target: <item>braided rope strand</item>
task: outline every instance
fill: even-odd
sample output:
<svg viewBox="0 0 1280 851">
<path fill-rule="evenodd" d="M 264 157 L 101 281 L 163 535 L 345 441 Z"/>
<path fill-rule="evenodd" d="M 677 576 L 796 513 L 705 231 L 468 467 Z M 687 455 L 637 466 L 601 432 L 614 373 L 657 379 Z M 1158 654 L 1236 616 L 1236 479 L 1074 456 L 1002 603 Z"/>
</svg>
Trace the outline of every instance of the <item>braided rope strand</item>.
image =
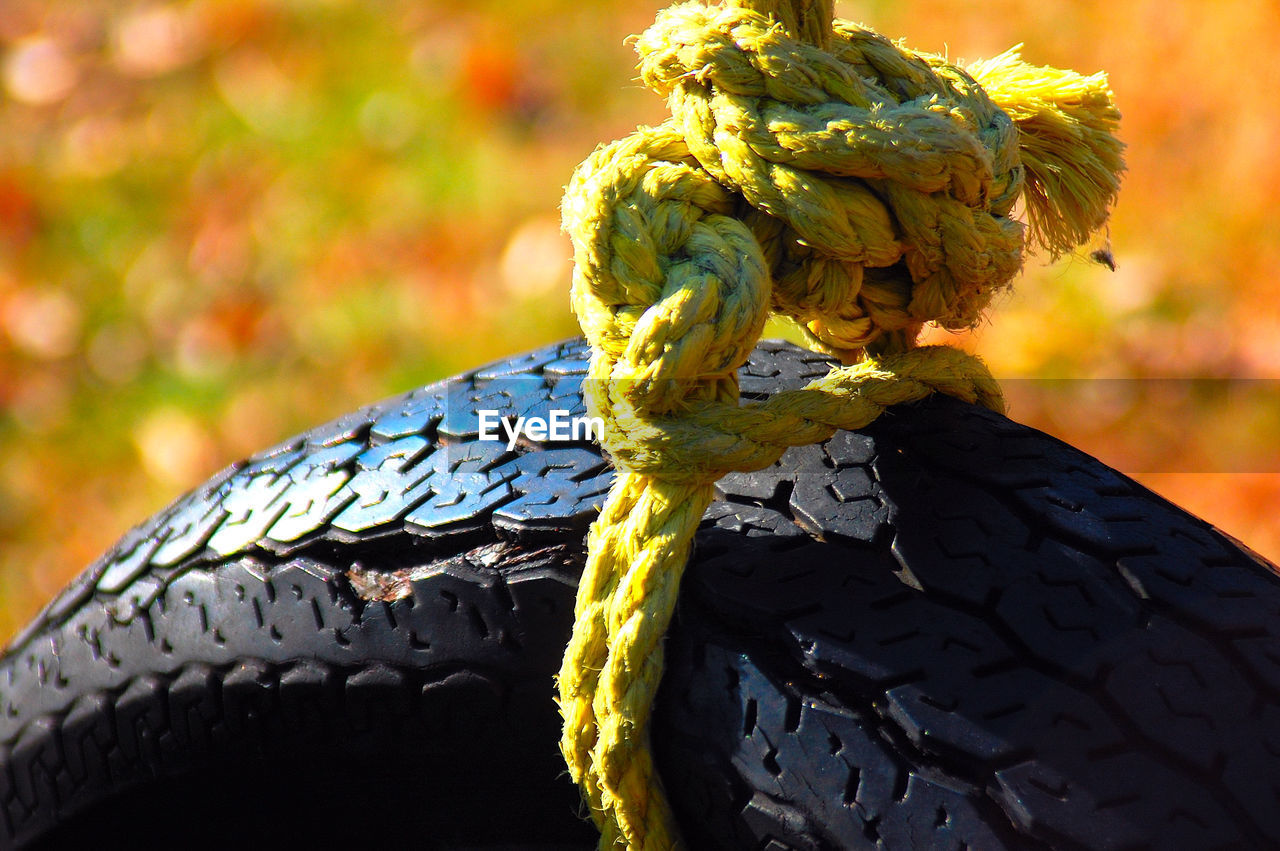
<svg viewBox="0 0 1280 851">
<path fill-rule="evenodd" d="M 654 770 L 647 726 L 662 671 L 662 646 L 694 535 L 722 474 L 766 468 L 786 450 L 869 424 L 887 408 L 940 392 L 1003 411 L 999 387 L 977 358 L 950 347 L 916 347 L 914 338 L 927 321 L 951 328 L 970 327 L 1021 266 L 1027 228 L 1010 215 L 1018 198 L 1027 198 L 1031 235 L 1054 253 L 1069 249 L 1104 223 L 1123 165 L 1114 132 L 1118 119 L 1104 78 L 1029 66 L 1011 52 L 967 71 L 936 57 L 911 52 L 866 29 L 831 19 L 831 0 L 738 0 L 718 7 L 686 2 L 667 9 L 637 41 L 642 81 L 667 98 L 672 118 L 598 149 L 574 172 L 562 205 L 563 222 L 576 247 L 572 303 L 594 352 L 584 388 L 589 411 L 607 424 L 601 441 L 620 473 L 588 538 L 588 558 L 576 600 L 574 630 L 558 678 L 565 760 L 602 833 L 601 848 L 670 849 L 679 845 L 674 816 Z M 798 323 L 813 346 L 848 363 L 801 389 L 740 405 L 736 372 L 751 352 L 770 312 Z"/>
</svg>

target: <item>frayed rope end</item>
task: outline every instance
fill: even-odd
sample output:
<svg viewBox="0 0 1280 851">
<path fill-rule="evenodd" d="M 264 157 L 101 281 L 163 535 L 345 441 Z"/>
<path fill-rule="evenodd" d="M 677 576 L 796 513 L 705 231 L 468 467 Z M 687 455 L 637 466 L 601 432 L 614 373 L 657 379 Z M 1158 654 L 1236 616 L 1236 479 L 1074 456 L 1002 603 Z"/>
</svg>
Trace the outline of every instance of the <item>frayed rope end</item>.
<svg viewBox="0 0 1280 851">
<path fill-rule="evenodd" d="M 1118 193 L 1120 176 L 1125 169 L 1123 156 L 1124 144 L 1115 135 L 1120 119 L 1105 72 L 1085 76 L 1072 71 L 1031 65 L 1022 61 L 1016 47 L 992 59 L 975 62 L 966 69 L 1010 117 L 1020 132 L 1020 156 L 1025 169 L 1024 197 L 1031 240 L 1050 251 L 1056 257 L 1086 243 L 1092 234 L 1104 225 Z"/>
</svg>

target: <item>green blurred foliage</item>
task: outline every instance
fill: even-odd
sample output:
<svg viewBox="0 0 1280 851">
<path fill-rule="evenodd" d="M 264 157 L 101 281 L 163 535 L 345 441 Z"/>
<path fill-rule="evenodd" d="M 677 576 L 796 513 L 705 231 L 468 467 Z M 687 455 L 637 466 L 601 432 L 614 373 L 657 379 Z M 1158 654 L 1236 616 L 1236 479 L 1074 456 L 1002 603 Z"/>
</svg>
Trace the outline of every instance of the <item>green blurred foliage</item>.
<svg viewBox="0 0 1280 851">
<path fill-rule="evenodd" d="M 569 247 L 557 228 L 559 192 L 575 164 L 597 144 L 663 117 L 661 101 L 638 85 L 625 37 L 646 27 L 658 4 L 623 3 L 237 0 L 138 3 L 100 0 L 0 0 L 0 635 L 6 635 L 128 527 L 226 463 L 360 404 L 577 331 L 566 302 Z M 1051 266 L 1033 257 L 1024 279 L 975 333 L 941 338 L 981 351 L 1001 377 L 1143 379 L 1103 382 L 1010 381 L 1015 417 L 1069 439 L 1158 488 L 1276 559 L 1280 541 L 1270 516 L 1280 503 L 1280 407 L 1269 383 L 1157 382 L 1147 378 L 1280 378 L 1280 308 L 1270 286 L 1280 255 L 1274 198 L 1280 197 L 1280 110 L 1266 93 L 1280 90 L 1273 50 L 1280 11 L 1264 0 L 1170 3 L 1047 0 L 867 0 L 839 11 L 926 50 L 975 59 L 1023 41 L 1028 61 L 1111 72 L 1130 149 L 1130 169 L 1110 234 L 1119 269 L 1111 273 L 1079 256 Z"/>
</svg>

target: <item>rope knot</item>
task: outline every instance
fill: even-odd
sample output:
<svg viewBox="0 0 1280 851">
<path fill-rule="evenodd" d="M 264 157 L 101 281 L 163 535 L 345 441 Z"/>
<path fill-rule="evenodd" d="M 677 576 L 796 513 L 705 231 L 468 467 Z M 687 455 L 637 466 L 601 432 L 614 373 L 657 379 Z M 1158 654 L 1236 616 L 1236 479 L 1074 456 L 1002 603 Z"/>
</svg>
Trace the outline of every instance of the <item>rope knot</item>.
<svg viewBox="0 0 1280 851">
<path fill-rule="evenodd" d="M 731 0 L 720 7 L 687 2 L 669 8 L 636 40 L 642 81 L 667 99 L 671 118 L 597 150 L 576 170 L 566 189 L 562 219 L 576 250 L 571 302 L 594 352 L 584 388 L 590 411 L 606 420 L 603 442 L 620 473 L 588 540 L 588 560 L 579 588 L 574 631 L 559 678 L 564 755 L 603 832 L 602 847 L 669 848 L 676 842 L 671 814 L 653 771 L 646 736 L 651 701 L 661 674 L 661 646 L 692 536 L 722 474 L 767 467 L 789 446 L 813 443 L 873 421 L 886 407 L 940 392 L 999 409 L 1000 391 L 978 359 L 948 347 L 916 347 L 915 338 L 926 321 L 950 328 L 972 327 L 992 298 L 1019 271 L 1027 235 L 1055 254 L 1078 245 L 1104 223 L 1123 167 L 1107 79 L 1026 65 L 1012 52 L 963 70 L 936 56 L 910 51 L 865 28 L 831 18 L 832 0 Z M 851 363 L 799 390 L 740 406 L 737 377 L 771 312 L 798 324 L 812 347 Z M 1025 201 L 1027 226 L 1011 216 L 1018 200 Z"/>
<path fill-rule="evenodd" d="M 954 328 L 972 325 L 995 291 L 1008 283 L 1021 265 L 1022 226 L 1008 216 L 1023 181 L 1014 123 L 964 70 L 900 48 L 878 34 L 841 21 L 834 26 L 828 50 L 792 38 L 778 23 L 749 8 L 687 4 L 668 8 L 637 41 L 642 81 L 667 98 L 673 120 L 699 166 L 754 207 L 753 228 L 778 274 L 772 309 L 802 322 L 823 345 L 845 353 L 866 347 L 886 333 L 913 331 L 929 320 Z"/>
</svg>

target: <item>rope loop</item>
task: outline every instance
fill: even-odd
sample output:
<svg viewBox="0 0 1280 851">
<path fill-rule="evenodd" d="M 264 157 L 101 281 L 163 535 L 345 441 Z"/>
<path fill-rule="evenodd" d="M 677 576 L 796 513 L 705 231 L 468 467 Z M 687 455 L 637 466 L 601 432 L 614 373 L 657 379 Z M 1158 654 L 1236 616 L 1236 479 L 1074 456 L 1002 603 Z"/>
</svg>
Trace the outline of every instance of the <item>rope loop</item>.
<svg viewBox="0 0 1280 851">
<path fill-rule="evenodd" d="M 953 348 L 915 345 L 925 322 L 955 329 L 972 326 L 1020 268 L 1028 236 L 1055 254 L 1077 246 L 1104 223 L 1124 165 L 1107 78 L 1027 65 L 1012 51 L 966 70 L 830 16 L 831 0 L 733 0 L 717 7 L 685 2 L 669 8 L 636 40 L 642 81 L 667 99 L 671 118 L 597 149 L 572 175 L 562 205 L 563 223 L 576 248 L 571 302 L 594 352 L 584 388 L 590 413 L 605 420 L 604 446 L 620 473 L 588 537 L 588 558 L 577 597 L 574 631 L 558 679 L 565 728 L 561 748 L 602 832 L 602 848 L 670 849 L 678 843 L 673 817 L 649 756 L 647 723 L 662 669 L 662 639 L 671 616 L 692 537 L 722 474 L 766 468 L 790 446 L 809 444 L 872 422 L 885 408 L 940 392 L 1003 411 L 999 388 L 978 359 Z M 805 387 L 740 406 L 737 377 L 771 313 L 797 323 L 811 346 L 847 364 Z M 1011 216 L 1019 199 L 1025 203 L 1028 225 Z"/>
</svg>

